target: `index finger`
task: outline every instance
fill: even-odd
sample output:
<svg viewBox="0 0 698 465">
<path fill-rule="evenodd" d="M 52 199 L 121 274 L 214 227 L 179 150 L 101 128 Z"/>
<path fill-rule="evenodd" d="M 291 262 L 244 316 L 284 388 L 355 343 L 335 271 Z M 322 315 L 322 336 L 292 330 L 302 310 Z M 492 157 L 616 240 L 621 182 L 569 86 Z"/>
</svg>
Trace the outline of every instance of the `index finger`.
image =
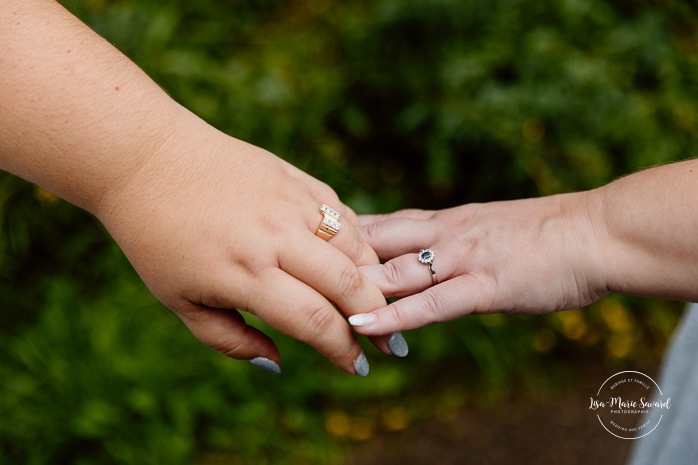
<svg viewBox="0 0 698 465">
<path fill-rule="evenodd" d="M 384 221 L 402 218 L 420 220 L 427 220 L 433 218 L 434 212 L 429 210 L 411 209 L 403 209 L 391 213 L 383 214 L 368 214 L 358 215 L 358 225 L 363 226 Z"/>
<path fill-rule="evenodd" d="M 409 296 L 367 314 L 356 315 L 348 320 L 358 333 L 370 336 L 388 334 L 395 331 L 401 331 L 419 328 L 434 323 L 447 321 L 471 313 L 477 313 L 487 309 L 483 305 L 486 301 L 486 296 L 476 278 L 469 275 L 463 275 L 427 289 L 420 293 Z"/>
</svg>

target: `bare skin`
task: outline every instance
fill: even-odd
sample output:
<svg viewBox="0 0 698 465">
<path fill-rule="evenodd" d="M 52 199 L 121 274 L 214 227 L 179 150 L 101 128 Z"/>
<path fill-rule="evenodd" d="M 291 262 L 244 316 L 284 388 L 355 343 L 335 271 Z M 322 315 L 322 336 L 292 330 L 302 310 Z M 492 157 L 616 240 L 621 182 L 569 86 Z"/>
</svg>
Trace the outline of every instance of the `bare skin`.
<svg viewBox="0 0 698 465">
<path fill-rule="evenodd" d="M 358 332 L 367 335 L 387 334 L 394 331 L 411 329 L 473 313 L 497 312 L 535 314 L 582 307 L 611 292 L 694 301 L 698 300 L 698 205 L 698 160 L 691 160 L 637 172 L 596 190 L 540 198 L 467 205 L 441 211 L 407 210 L 390 214 L 362 217 L 361 234 L 386 264 L 361 267 L 363 271 L 387 296 L 403 298 L 366 315 L 353 316 L 349 319 Z M 423 247 L 435 251 L 434 265 L 439 283 L 434 285 L 428 268 L 417 260 L 417 254 Z"/>
</svg>

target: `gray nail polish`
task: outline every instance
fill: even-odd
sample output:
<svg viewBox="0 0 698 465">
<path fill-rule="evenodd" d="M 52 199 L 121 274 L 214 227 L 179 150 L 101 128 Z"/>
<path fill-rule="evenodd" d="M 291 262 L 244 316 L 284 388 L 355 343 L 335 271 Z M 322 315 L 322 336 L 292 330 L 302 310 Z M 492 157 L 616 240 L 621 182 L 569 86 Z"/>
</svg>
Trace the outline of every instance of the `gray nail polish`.
<svg viewBox="0 0 698 465">
<path fill-rule="evenodd" d="M 278 364 L 272 360 L 264 357 L 257 357 L 249 361 L 254 365 L 259 367 L 265 370 L 276 374 L 280 374 L 281 370 Z"/>
<path fill-rule="evenodd" d="M 404 357 L 408 355 L 409 349 L 408 345 L 404 337 L 400 332 L 396 332 L 391 335 L 388 341 L 388 346 L 393 355 L 400 357 Z"/>
<path fill-rule="evenodd" d="M 367 359 L 363 351 L 357 358 L 354 362 L 354 366 L 355 374 L 359 376 L 364 377 L 369 374 L 369 364 Z"/>
</svg>

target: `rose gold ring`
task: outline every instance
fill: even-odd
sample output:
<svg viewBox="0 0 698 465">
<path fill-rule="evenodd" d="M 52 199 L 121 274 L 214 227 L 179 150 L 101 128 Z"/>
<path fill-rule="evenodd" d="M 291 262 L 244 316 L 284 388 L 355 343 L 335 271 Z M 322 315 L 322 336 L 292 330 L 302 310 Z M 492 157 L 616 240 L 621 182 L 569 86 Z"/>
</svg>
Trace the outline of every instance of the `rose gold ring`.
<svg viewBox="0 0 698 465">
<path fill-rule="evenodd" d="M 340 213 L 324 204 L 320 208 L 321 213 L 323 214 L 323 218 L 315 234 L 326 241 L 328 241 L 338 232 L 341 227 L 340 218 Z"/>
</svg>

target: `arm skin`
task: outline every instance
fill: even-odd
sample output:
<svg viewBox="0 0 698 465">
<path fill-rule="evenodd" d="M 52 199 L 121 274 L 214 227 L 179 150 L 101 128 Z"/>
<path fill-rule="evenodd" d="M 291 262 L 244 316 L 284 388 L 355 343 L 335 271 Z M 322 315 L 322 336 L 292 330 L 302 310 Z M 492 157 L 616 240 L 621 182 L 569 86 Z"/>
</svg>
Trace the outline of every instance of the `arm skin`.
<svg viewBox="0 0 698 465">
<path fill-rule="evenodd" d="M 690 160 L 641 171 L 594 190 L 533 199 L 465 205 L 442 211 L 407 210 L 390 214 L 363 217 L 362 235 L 386 263 L 362 267 L 363 272 L 379 286 L 386 296 L 404 298 L 366 315 L 350 317 L 350 321 L 361 334 L 374 335 L 415 328 L 473 313 L 499 312 L 537 314 L 585 306 L 611 292 L 642 296 L 697 301 L 698 295 L 698 160 Z M 434 264 L 439 284 L 433 286 L 429 269 L 418 261 L 416 251 L 430 247 L 435 253 Z"/>
<path fill-rule="evenodd" d="M 351 224 L 358 222 L 355 214 L 341 203 L 332 189 L 265 151 L 219 132 L 173 101 L 133 63 L 52 0 L 2 0 L 0 8 L 0 168 L 39 185 L 91 212 L 104 224 L 153 293 L 179 316 L 199 340 L 233 358 L 248 359 L 262 356 L 280 364 L 280 355 L 273 342 L 259 331 L 246 325 L 237 308 L 256 314 L 277 329 L 312 345 L 346 372 L 355 373 L 354 362 L 363 353 L 348 324 L 331 303 L 335 303 L 346 315 L 375 309 L 386 303 L 379 290 L 358 271 L 356 265 L 379 262 Z M 343 227 L 329 243 L 313 235 L 322 218 L 318 207 L 324 202 L 343 213 Z M 376 338 L 373 343 L 388 354 L 387 338 Z"/>
</svg>

